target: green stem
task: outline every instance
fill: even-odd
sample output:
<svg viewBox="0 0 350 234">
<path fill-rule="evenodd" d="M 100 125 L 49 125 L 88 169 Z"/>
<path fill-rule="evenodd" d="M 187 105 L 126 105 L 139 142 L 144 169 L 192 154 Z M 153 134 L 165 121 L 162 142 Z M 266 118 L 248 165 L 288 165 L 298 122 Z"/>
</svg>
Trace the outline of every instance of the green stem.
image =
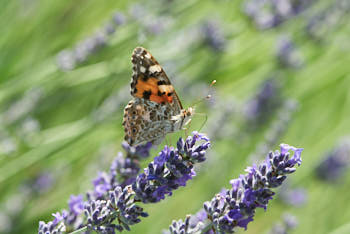
<svg viewBox="0 0 350 234">
<path fill-rule="evenodd" d="M 68 234 L 75 234 L 80 233 L 87 230 L 87 226 L 85 226 L 81 228 L 70 233 Z"/>
<path fill-rule="evenodd" d="M 212 229 L 213 225 L 212 222 L 208 223 L 201 231 L 201 233 L 205 233 Z M 215 229 L 214 232 L 215 234 Z"/>
</svg>

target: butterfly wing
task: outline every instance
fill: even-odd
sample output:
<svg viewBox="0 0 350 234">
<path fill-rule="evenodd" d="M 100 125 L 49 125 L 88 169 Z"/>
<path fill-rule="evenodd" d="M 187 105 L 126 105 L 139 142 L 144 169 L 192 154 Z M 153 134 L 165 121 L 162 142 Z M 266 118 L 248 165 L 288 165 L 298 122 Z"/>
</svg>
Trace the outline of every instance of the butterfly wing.
<svg viewBox="0 0 350 234">
<path fill-rule="evenodd" d="M 141 47 L 138 47 L 134 49 L 132 56 L 133 71 L 131 83 L 131 95 L 135 97 L 143 99 L 152 101 L 157 103 L 163 105 L 169 104 L 174 110 L 175 114 L 179 114 L 183 108 L 181 103 L 175 91 L 175 90 L 166 74 L 155 58 L 145 49 Z"/>
<path fill-rule="evenodd" d="M 124 110 L 123 124 L 125 132 L 125 140 L 131 145 L 136 145 L 143 142 L 152 141 L 156 145 L 160 143 L 167 133 L 173 132 L 179 130 L 186 123 L 192 112 L 183 109 L 182 105 L 169 79 L 163 69 L 152 55 L 145 49 L 141 47 L 136 47 L 132 55 L 133 73 L 131 83 L 131 95 L 135 97 L 129 103 Z"/>
<path fill-rule="evenodd" d="M 136 97 L 130 101 L 124 110 L 123 124 L 125 132 L 125 139 L 129 145 L 136 145 L 144 142 L 153 141 L 153 144 L 156 145 L 160 143 L 163 139 L 167 133 L 174 131 L 174 122 L 171 118 L 173 114 L 171 106 L 167 104 L 163 105 L 149 100 Z"/>
</svg>

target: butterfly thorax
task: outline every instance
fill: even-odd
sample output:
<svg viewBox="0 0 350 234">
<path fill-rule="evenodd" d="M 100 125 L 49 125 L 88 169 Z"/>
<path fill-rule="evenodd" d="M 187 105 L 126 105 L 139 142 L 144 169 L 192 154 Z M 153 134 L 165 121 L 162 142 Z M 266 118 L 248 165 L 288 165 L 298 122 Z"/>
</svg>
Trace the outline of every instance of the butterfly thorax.
<svg viewBox="0 0 350 234">
<path fill-rule="evenodd" d="M 190 122 L 192 117 L 194 113 L 194 108 L 190 107 L 189 108 L 181 110 L 181 113 L 177 115 L 171 117 L 171 120 L 174 121 L 174 131 L 182 130 L 184 126 L 185 126 Z"/>
</svg>

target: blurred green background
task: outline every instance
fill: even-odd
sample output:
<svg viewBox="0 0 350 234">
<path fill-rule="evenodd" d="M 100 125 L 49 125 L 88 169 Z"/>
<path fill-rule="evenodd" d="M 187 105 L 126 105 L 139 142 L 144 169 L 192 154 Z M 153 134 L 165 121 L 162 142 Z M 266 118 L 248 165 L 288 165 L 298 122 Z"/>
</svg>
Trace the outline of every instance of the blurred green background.
<svg viewBox="0 0 350 234">
<path fill-rule="evenodd" d="M 158 204 L 143 205 L 150 215 L 132 228 L 131 233 L 160 233 L 162 229 L 167 229 L 173 219 L 183 219 L 186 214 L 195 213 L 202 207 L 203 202 L 209 200 L 224 187 L 229 188 L 229 180 L 242 174 L 247 166 L 264 158 L 268 151 L 277 149 L 281 142 L 304 148 L 302 165 L 287 181 L 288 185 L 269 205 L 267 211 L 259 210 L 245 233 L 268 233 L 286 211 L 297 217 L 299 224 L 291 233 L 350 233 L 350 174 L 345 170 L 349 160 L 344 160 L 345 173 L 330 182 L 320 179 L 314 171 L 325 157 L 343 142 L 350 130 L 350 29 L 349 18 L 350 5 L 349 1 L 299 1 L 295 0 L 271 1 L 230 1 L 226 0 L 208 1 L 165 0 L 143 1 L 70 1 L 19 0 L 15 1 L 2 1 L 0 11 L 0 233 L 36 233 L 39 220 L 53 220 L 51 214 L 66 207 L 70 194 L 82 194 L 93 187 L 91 183 L 99 171 L 108 171 L 111 162 L 121 148 L 123 133 L 121 124 L 124 107 L 130 99 L 129 86 L 131 75 L 131 52 L 137 45 L 147 48 L 164 67 L 185 107 L 208 94 L 210 81 L 217 80 L 212 99 L 197 105 L 197 112 L 206 113 L 209 118 L 202 130 L 212 138 L 212 147 L 207 161 L 197 168 L 198 174 L 189 184 Z M 302 199 L 296 206 L 282 195 L 291 193 L 295 189 L 303 190 Z M 199 115 L 192 120 L 191 130 L 198 130 L 205 118 Z M 171 144 L 186 133 L 179 132 L 170 138 Z"/>
</svg>

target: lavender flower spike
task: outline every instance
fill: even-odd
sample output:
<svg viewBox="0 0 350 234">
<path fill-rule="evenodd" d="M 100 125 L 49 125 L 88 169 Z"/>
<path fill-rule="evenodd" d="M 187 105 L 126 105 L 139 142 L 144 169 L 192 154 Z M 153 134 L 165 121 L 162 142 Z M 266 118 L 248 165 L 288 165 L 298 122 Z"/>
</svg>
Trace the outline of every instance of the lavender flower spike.
<svg viewBox="0 0 350 234">
<path fill-rule="evenodd" d="M 120 232 L 124 230 L 130 230 L 130 226 L 140 222 L 142 217 L 147 217 L 148 215 L 138 203 L 154 203 L 164 199 L 166 195 L 172 195 L 173 190 L 186 185 L 187 180 L 191 179 L 195 174 L 193 168 L 194 164 L 202 162 L 206 159 L 205 154 L 210 145 L 209 139 L 205 136 L 197 132 L 192 132 L 193 136 L 189 136 L 186 140 L 179 138 L 176 148 L 166 146 L 148 167 L 144 169 L 144 173 L 138 175 L 130 184 L 120 183 L 114 178 L 118 175 L 124 177 L 129 177 L 137 173 L 139 168 L 129 161 L 148 156 L 150 147 L 150 143 L 136 149 L 125 146 L 127 153 L 127 161 L 121 162 L 120 157 L 112 164 L 110 173 L 100 173 L 99 177 L 94 181 L 95 191 L 87 194 L 88 201 L 84 202 L 80 196 L 72 196 L 69 204 L 70 208 L 70 212 L 64 211 L 62 215 L 56 212 L 54 221 L 46 223 L 42 222 L 39 223 L 39 233 L 45 234 L 49 233 L 94 231 L 101 233 L 113 233 Z M 83 213 L 81 209 L 84 205 Z"/>
<path fill-rule="evenodd" d="M 67 212 L 65 211 L 63 211 L 61 215 L 59 212 L 52 214 L 55 218 L 54 220 L 49 222 L 46 224 L 45 222 L 41 221 L 39 223 L 39 227 L 38 234 L 48 234 L 46 233 L 52 234 L 61 233 L 66 231 L 66 228 L 63 221 L 66 217 L 67 216 Z"/>
<path fill-rule="evenodd" d="M 212 200 L 204 203 L 204 209 L 207 215 L 207 220 L 201 221 L 206 225 L 202 225 L 202 232 L 206 232 L 210 230 L 216 233 L 234 233 L 238 227 L 246 229 L 249 222 L 253 221 L 256 208 L 260 207 L 266 209 L 269 201 L 275 193 L 270 189 L 280 186 L 286 178 L 287 175 L 295 172 L 295 166 L 301 164 L 301 153 L 303 149 L 290 146 L 282 143 L 280 151 L 270 152 L 265 161 L 258 166 L 254 165 L 246 169 L 247 174 L 243 175 L 236 179 L 230 181 L 232 188 L 226 191 L 225 195 L 221 194 L 217 194 Z M 189 230 L 188 226 L 179 221 L 176 226 L 174 221 L 170 228 L 170 233 L 187 233 L 182 231 Z M 294 151 L 293 157 L 290 155 L 289 151 Z M 180 229 L 178 227 L 180 223 L 182 225 Z M 185 224 L 191 222 L 186 220 Z"/>
<path fill-rule="evenodd" d="M 87 218 L 87 229 L 96 231 L 99 233 L 115 233 L 115 231 L 130 230 L 129 226 L 137 223 L 141 221 L 139 217 L 146 217 L 149 215 L 147 213 L 143 212 L 143 208 L 135 204 L 133 199 L 134 193 L 129 185 L 123 189 L 119 186 L 113 190 L 109 192 L 109 198 L 106 200 L 94 200 L 87 204 L 84 211 Z M 118 223 L 115 223 L 115 220 L 118 220 Z"/>
<path fill-rule="evenodd" d="M 209 139 L 205 136 L 197 132 L 192 132 L 193 136 L 189 136 L 185 142 L 181 137 L 177 143 L 177 148 L 165 146 L 163 150 L 159 154 L 147 167 L 142 174 L 138 175 L 135 182 L 132 187 L 136 194 L 136 197 L 144 203 L 152 203 L 157 202 L 165 198 L 165 195 L 172 195 L 172 191 L 180 186 L 185 186 L 187 181 L 196 175 L 192 167 L 196 163 L 203 162 L 205 159 L 205 154 L 210 145 Z M 195 144 L 199 141 L 204 141 L 204 143 L 197 145 Z"/>
<path fill-rule="evenodd" d="M 317 175 L 319 179 L 330 182 L 340 182 L 343 177 L 343 175 L 346 171 L 347 169 L 350 165 L 350 139 L 347 138 L 338 143 L 338 144 L 331 152 L 327 153 L 326 157 L 322 161 L 316 168 L 316 175 Z"/>
</svg>

